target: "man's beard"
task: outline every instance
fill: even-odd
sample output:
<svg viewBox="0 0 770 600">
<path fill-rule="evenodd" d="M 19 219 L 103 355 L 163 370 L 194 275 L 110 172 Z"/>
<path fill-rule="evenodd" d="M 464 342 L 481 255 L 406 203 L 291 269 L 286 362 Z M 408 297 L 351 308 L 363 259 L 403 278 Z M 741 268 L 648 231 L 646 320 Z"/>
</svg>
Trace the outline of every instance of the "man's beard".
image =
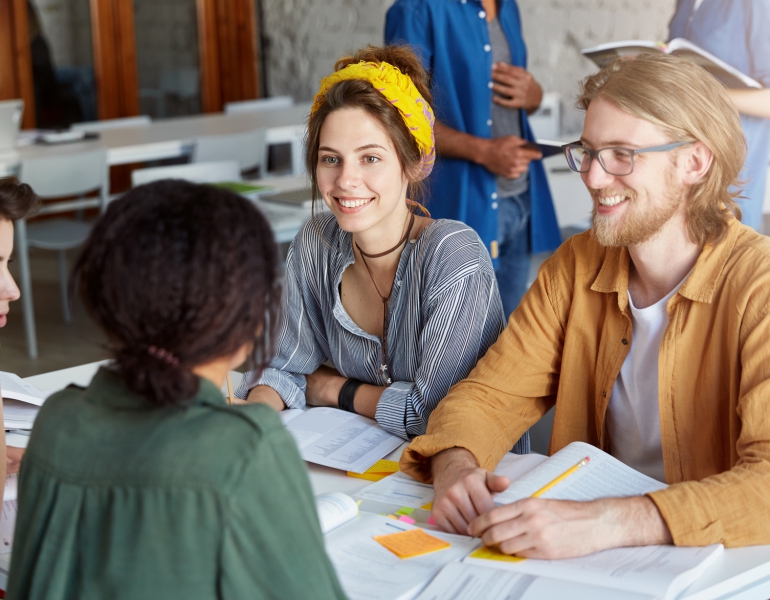
<svg viewBox="0 0 770 600">
<path fill-rule="evenodd" d="M 641 210 L 635 210 L 633 204 L 636 200 L 636 193 L 629 189 L 624 192 L 630 205 L 623 216 L 619 219 L 613 216 L 600 215 L 597 211 L 598 197 L 604 190 L 588 189 L 594 199 L 591 234 L 600 245 L 607 247 L 626 247 L 641 244 L 652 238 L 673 216 L 677 211 L 682 201 L 682 187 L 675 184 L 673 174 L 668 173 L 663 204 Z"/>
</svg>

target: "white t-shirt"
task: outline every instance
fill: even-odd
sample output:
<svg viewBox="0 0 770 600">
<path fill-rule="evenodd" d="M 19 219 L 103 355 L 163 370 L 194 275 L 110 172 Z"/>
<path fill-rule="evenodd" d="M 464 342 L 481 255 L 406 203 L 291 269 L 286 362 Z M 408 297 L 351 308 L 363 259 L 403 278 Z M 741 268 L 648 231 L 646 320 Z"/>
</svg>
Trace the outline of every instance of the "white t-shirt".
<svg viewBox="0 0 770 600">
<path fill-rule="evenodd" d="M 610 453 L 627 465 L 661 482 L 665 482 L 665 473 L 663 460 L 658 395 L 658 360 L 661 341 L 669 322 L 666 304 L 684 283 L 683 279 L 668 295 L 649 307 L 642 309 L 636 308 L 629 293 L 629 306 L 631 314 L 633 336 L 630 350 L 622 366 L 611 395 L 606 417 L 610 443 Z"/>
</svg>

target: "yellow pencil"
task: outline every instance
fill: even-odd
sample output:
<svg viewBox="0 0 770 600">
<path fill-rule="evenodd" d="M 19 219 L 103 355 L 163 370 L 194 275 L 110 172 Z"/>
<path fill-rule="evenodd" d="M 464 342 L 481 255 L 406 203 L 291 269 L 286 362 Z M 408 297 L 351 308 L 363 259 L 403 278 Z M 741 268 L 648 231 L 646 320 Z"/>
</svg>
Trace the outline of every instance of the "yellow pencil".
<svg viewBox="0 0 770 600">
<path fill-rule="evenodd" d="M 582 467 L 586 465 L 590 461 L 590 457 L 586 457 L 563 473 L 534 493 L 531 497 L 539 497 Z"/>
<path fill-rule="evenodd" d="M 231 377 L 230 373 L 228 372 L 226 377 L 226 381 L 228 394 L 228 404 L 233 404 L 234 393 L 233 392 Z"/>
</svg>

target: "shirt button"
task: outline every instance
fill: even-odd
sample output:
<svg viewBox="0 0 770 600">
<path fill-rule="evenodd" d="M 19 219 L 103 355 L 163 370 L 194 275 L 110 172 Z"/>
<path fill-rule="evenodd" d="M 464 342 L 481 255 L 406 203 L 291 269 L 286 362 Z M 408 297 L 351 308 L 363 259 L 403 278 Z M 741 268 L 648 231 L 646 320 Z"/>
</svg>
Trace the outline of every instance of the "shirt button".
<svg viewBox="0 0 770 600">
<path fill-rule="evenodd" d="M 498 204 L 497 202 L 493 202 L 491 205 L 492 210 L 493 209 L 497 209 L 498 208 Z"/>
<path fill-rule="evenodd" d="M 628 345 L 628 340 L 625 338 L 622 339 L 622 344 L 624 345 Z"/>
<path fill-rule="evenodd" d="M 490 52 L 491 50 L 491 46 L 489 44 L 485 44 L 484 47 L 485 52 Z"/>
<path fill-rule="evenodd" d="M 486 12 L 482 10 L 478 13 L 479 17 L 479 18 L 483 19 L 486 18 Z"/>
<path fill-rule="evenodd" d="M 493 192 L 491 195 L 492 200 L 496 200 L 498 196 L 497 192 Z"/>
<path fill-rule="evenodd" d="M 412 239 L 408 242 L 411 244 L 415 244 L 416 243 L 416 239 Z"/>
<path fill-rule="evenodd" d="M 491 89 L 492 89 L 494 84 L 491 80 L 489 83 L 488 81 L 488 88 Z"/>
<path fill-rule="evenodd" d="M 402 283 L 402 281 L 401 280 L 397 280 L 396 282 L 397 286 L 399 286 L 400 287 Z"/>
<path fill-rule="evenodd" d="M 487 126 L 491 126 L 492 124 L 492 119 L 488 119 L 486 122 Z"/>
</svg>

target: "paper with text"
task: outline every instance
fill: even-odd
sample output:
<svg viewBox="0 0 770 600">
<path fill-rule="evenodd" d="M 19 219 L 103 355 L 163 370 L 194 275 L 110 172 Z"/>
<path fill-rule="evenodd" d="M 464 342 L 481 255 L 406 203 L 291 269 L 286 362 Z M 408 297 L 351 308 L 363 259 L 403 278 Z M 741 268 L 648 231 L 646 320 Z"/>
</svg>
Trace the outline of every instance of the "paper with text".
<svg viewBox="0 0 770 600">
<path fill-rule="evenodd" d="M 463 563 L 450 563 L 444 567 L 427 588 L 418 596 L 417 600 L 533 600 L 567 598 L 571 600 L 652 600 L 653 596 L 598 587 L 599 586 L 578 584 L 525 574 L 519 574 Z"/>
<path fill-rule="evenodd" d="M 542 498 L 587 501 L 607 497 L 626 497 L 644 494 L 666 488 L 666 484 L 662 483 L 634 470 L 598 448 L 582 442 L 573 442 L 512 483 L 507 490 L 497 495 L 494 500 L 496 505 L 507 504 L 528 497 L 569 469 L 586 456 L 590 457 L 590 462 L 541 496 Z"/>
<path fill-rule="evenodd" d="M 12 549 L 13 540 L 17 514 L 18 510 L 17 499 L 4 501 L 2 505 L 2 515 L 0 515 L 0 554 L 10 553 Z"/>
<path fill-rule="evenodd" d="M 325 534 L 346 522 L 354 518 L 358 515 L 358 505 L 351 497 L 343 493 L 337 492 L 322 494 L 315 497 L 317 512 L 322 533 Z"/>
<path fill-rule="evenodd" d="M 581 557 L 557 560 L 528 559 L 517 562 L 507 562 L 467 557 L 464 562 L 487 567 L 588 584 L 653 595 L 662 598 L 673 598 L 699 577 L 705 570 L 724 550 L 723 545 L 712 545 L 704 547 L 649 546 L 611 549 Z"/>
<path fill-rule="evenodd" d="M 352 413 L 333 408 L 318 407 L 310 409 L 288 423 L 287 428 L 296 441 L 303 459 L 309 462 L 356 473 L 363 473 L 376 462 L 400 446 L 403 440 L 383 430 L 374 420 Z"/>
<path fill-rule="evenodd" d="M 398 472 L 364 488 L 354 496 L 358 498 L 413 508 L 421 508 L 432 501 L 434 497 L 434 490 L 432 485 L 419 482 L 408 475 Z M 538 454 L 518 455 L 507 452 L 493 472 L 509 477 L 512 481 L 522 476 L 543 462 L 547 457 Z"/>
</svg>

